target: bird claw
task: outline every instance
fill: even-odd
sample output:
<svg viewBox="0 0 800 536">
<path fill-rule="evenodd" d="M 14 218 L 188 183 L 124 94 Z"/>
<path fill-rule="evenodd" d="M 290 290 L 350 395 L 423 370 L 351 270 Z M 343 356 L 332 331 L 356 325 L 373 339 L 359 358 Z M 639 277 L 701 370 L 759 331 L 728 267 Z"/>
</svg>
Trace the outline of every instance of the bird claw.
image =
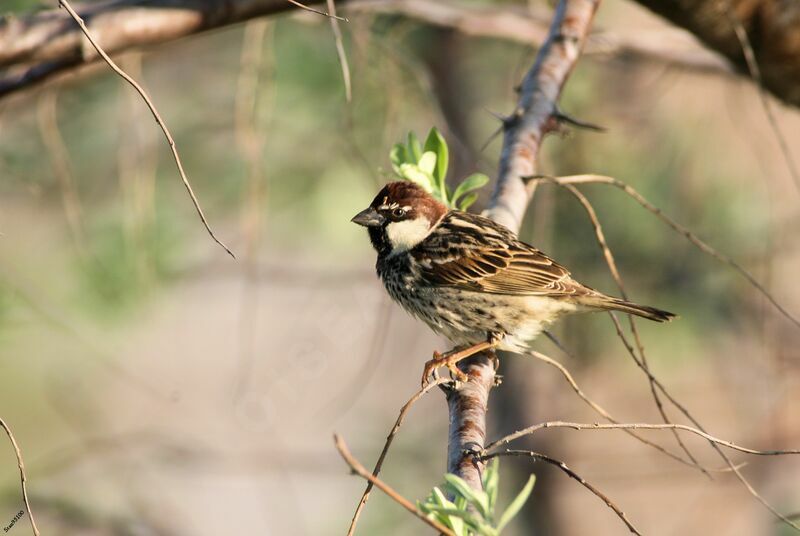
<svg viewBox="0 0 800 536">
<path fill-rule="evenodd" d="M 445 366 L 458 381 L 466 382 L 470 379 L 464 372 L 457 368 L 456 364 L 457 360 L 450 360 L 457 354 L 443 354 L 434 350 L 432 359 L 426 362 L 424 368 L 421 383 L 423 389 L 430 383 L 430 377 L 433 376 L 434 381 L 439 379 L 438 369 Z"/>
</svg>

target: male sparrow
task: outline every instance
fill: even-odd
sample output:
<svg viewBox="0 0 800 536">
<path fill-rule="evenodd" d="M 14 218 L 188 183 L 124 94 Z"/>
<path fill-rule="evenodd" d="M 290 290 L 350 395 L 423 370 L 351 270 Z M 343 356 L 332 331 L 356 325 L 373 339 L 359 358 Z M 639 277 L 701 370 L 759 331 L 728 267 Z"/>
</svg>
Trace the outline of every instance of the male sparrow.
<svg viewBox="0 0 800 536">
<path fill-rule="evenodd" d="M 376 269 L 390 296 L 405 309 L 456 345 L 456 350 L 445 356 L 436 353 L 426 365 L 422 384 L 434 369 L 445 365 L 458 379 L 466 380 L 466 376 L 454 366 L 457 361 L 475 353 L 493 348 L 524 353 L 531 341 L 550 324 L 564 314 L 583 311 L 617 310 L 660 322 L 672 320 L 675 314 L 605 295 L 574 280 L 568 270 L 534 247 L 521 241 L 507 228 L 485 217 L 448 208 L 414 183 L 401 181 L 387 184 L 367 208 L 352 218 L 353 222 L 366 227 L 373 246 L 378 253 Z"/>
</svg>

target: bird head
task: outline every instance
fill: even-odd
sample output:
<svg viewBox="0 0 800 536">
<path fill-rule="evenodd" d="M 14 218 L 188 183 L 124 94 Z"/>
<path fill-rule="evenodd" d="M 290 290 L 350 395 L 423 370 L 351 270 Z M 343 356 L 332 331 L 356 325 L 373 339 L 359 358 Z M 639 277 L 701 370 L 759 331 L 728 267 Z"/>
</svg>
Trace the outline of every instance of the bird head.
<svg viewBox="0 0 800 536">
<path fill-rule="evenodd" d="M 379 254 L 391 255 L 410 250 L 426 238 L 433 228 L 448 211 L 447 207 L 429 194 L 421 187 L 411 182 L 397 181 L 385 185 L 369 206 L 353 217 L 351 221 L 367 228 L 372 244 Z"/>
</svg>

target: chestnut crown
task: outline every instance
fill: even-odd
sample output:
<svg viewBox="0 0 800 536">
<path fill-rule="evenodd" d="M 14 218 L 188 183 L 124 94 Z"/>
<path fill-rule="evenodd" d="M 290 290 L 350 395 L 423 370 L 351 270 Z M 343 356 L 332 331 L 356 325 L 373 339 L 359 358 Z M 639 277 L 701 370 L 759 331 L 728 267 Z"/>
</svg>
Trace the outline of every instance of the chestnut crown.
<svg viewBox="0 0 800 536">
<path fill-rule="evenodd" d="M 448 208 L 425 191 L 422 187 L 408 181 L 397 181 L 385 185 L 367 208 L 356 215 L 351 221 L 367 228 L 373 245 L 379 254 L 394 254 L 410 249 L 423 240 L 447 212 Z"/>
</svg>

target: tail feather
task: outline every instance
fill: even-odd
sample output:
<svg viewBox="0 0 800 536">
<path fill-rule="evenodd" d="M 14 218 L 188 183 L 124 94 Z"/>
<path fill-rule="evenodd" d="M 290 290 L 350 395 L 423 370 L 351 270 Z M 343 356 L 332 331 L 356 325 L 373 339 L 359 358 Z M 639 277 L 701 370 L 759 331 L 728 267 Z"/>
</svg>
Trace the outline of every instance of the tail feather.
<svg viewBox="0 0 800 536">
<path fill-rule="evenodd" d="M 597 296 L 588 296 L 582 300 L 583 304 L 587 306 L 604 310 L 614 310 L 632 314 L 657 322 L 668 322 L 677 317 L 675 314 L 654 307 L 636 304 L 628 301 L 600 294 Z"/>
</svg>

